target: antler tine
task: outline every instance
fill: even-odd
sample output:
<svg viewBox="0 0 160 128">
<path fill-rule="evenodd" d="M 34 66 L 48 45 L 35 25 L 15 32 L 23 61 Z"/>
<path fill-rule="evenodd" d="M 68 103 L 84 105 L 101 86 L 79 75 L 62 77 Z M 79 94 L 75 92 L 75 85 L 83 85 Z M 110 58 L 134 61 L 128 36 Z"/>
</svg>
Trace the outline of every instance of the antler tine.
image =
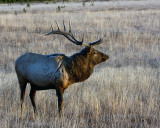
<svg viewBox="0 0 160 128">
<path fill-rule="evenodd" d="M 54 32 L 55 32 L 52 25 L 51 26 L 52 31 L 48 33 L 45 34 L 45 36 L 52 34 Z"/>
<path fill-rule="evenodd" d="M 94 46 L 99 44 L 103 42 L 103 38 L 100 38 L 100 39 L 94 42 L 88 43 L 89 46 Z"/>
<path fill-rule="evenodd" d="M 58 30 L 60 30 L 60 29 L 57 22 L 55 20 Z"/>
<path fill-rule="evenodd" d="M 84 34 L 83 32 L 82 41 L 83 43 L 84 40 Z"/>
<path fill-rule="evenodd" d="M 54 31 L 52 24 L 51 27 L 52 31 Z"/>
<path fill-rule="evenodd" d="M 69 20 L 69 31 L 71 34 L 71 24 Z"/>
<path fill-rule="evenodd" d="M 82 45 L 83 41 L 83 39 L 82 37 L 82 41 L 77 41 L 71 31 L 71 22 L 69 20 L 69 30 L 68 35 L 73 38 L 69 40 L 71 41 L 72 39 L 74 40 L 78 43 L 75 44 L 79 45 Z M 73 41 L 72 40 L 72 42 L 73 42 Z"/>
<path fill-rule="evenodd" d="M 64 19 L 63 21 L 64 31 L 66 31 L 66 26 L 65 28 Z"/>
</svg>

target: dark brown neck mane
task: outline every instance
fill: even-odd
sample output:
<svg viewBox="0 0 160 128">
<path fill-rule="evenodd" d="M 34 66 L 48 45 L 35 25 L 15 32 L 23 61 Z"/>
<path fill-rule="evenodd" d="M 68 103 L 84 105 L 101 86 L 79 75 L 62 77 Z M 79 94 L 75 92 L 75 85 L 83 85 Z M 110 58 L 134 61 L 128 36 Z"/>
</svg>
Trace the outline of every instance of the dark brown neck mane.
<svg viewBox="0 0 160 128">
<path fill-rule="evenodd" d="M 92 62 L 89 61 L 89 55 L 87 55 L 84 51 L 84 54 L 82 50 L 80 53 L 77 53 L 69 57 L 68 56 L 68 60 L 66 64 L 66 69 L 69 75 L 69 79 L 70 83 L 82 82 L 83 81 L 87 79 L 92 74 L 94 66 L 92 63 Z"/>
</svg>

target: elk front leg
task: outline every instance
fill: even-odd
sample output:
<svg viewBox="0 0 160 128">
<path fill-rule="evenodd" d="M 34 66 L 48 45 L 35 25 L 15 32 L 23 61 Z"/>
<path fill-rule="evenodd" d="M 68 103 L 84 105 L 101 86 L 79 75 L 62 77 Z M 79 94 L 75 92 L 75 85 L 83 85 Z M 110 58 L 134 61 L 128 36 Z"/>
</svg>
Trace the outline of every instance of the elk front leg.
<svg viewBox="0 0 160 128">
<path fill-rule="evenodd" d="M 21 103 L 21 115 L 23 110 L 23 105 L 25 93 L 26 86 L 27 82 L 23 81 L 21 81 L 19 80 L 20 87 L 21 93 L 20 99 Z"/>
<path fill-rule="evenodd" d="M 58 107 L 59 113 L 61 116 L 63 109 L 64 105 L 63 98 L 64 89 L 62 88 L 58 88 L 57 87 L 56 92 L 58 99 Z"/>
</svg>

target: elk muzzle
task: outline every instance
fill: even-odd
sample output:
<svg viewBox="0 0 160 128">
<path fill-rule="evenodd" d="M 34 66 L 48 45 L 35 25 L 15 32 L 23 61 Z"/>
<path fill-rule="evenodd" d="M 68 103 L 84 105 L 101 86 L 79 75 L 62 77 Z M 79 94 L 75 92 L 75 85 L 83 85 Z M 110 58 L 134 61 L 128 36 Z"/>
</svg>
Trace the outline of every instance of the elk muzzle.
<svg viewBox="0 0 160 128">
<path fill-rule="evenodd" d="M 105 54 L 104 54 L 102 58 L 103 63 L 104 62 L 108 60 L 109 58 L 109 56 Z"/>
</svg>

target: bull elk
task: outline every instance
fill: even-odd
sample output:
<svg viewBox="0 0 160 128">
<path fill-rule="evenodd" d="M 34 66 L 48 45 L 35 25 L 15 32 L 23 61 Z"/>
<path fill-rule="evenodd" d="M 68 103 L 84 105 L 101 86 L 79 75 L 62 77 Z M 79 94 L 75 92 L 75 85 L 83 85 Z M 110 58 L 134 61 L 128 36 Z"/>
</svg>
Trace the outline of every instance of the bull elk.
<svg viewBox="0 0 160 128">
<path fill-rule="evenodd" d="M 31 87 L 30 94 L 29 93 L 30 99 L 35 113 L 36 112 L 35 95 L 37 90 L 43 90 L 54 89 L 56 90 L 56 94 L 58 98 L 58 108 L 60 115 L 63 109 L 63 96 L 64 90 L 74 83 L 84 81 L 89 78 L 89 77 L 93 72 L 94 67 L 102 62 L 103 62 L 109 59 L 108 55 L 104 54 L 99 51 L 94 49 L 93 46 L 100 44 L 104 40 L 100 39 L 96 41 L 91 43 L 86 44 L 84 49 L 83 49 L 78 53 L 76 53 L 71 56 L 67 56 L 64 54 L 58 54 L 44 55 L 33 53 L 26 53 L 22 55 L 16 60 L 15 65 L 15 70 L 18 78 L 21 94 L 20 93 L 21 107 L 21 111 L 22 113 L 23 104 L 25 93 L 25 91 L 27 83 L 30 83 Z M 53 30 L 53 27 L 51 32 L 50 32 L 45 35 L 56 34 L 62 35 L 65 37 L 70 41 L 77 45 L 83 45 L 83 39 L 82 37 L 82 41 L 78 41 L 74 36 L 71 31 L 71 26 L 69 23 L 69 31 L 66 31 L 66 28 L 63 21 L 64 31 L 60 30 L 60 29 L 57 23 L 58 30 Z"/>
</svg>

